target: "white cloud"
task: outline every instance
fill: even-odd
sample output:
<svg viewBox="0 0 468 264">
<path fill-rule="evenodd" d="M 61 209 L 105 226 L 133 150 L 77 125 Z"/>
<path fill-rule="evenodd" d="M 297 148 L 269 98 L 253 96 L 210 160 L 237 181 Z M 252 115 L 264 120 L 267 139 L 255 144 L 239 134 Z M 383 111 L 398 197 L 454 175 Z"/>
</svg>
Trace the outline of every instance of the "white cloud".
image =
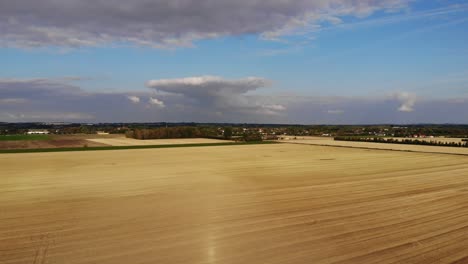
<svg viewBox="0 0 468 264">
<path fill-rule="evenodd" d="M 22 112 L 10 113 L 6 112 L 0 114 L 0 118 L 2 118 L 8 121 L 13 122 L 46 121 L 64 121 L 87 120 L 91 120 L 95 118 L 93 115 L 85 113 L 76 113 L 70 112 L 66 113 L 44 112 Z"/>
<path fill-rule="evenodd" d="M 0 98 L 0 104 L 22 104 L 27 102 L 29 100 L 22 98 Z"/>
<path fill-rule="evenodd" d="M 214 96 L 225 93 L 232 94 L 240 94 L 257 89 L 260 87 L 264 87 L 269 85 L 271 81 L 258 77 L 249 77 L 237 80 L 229 80 L 216 76 L 200 76 L 198 77 L 191 77 L 175 79 L 169 79 L 151 80 L 147 82 L 147 87 L 171 93 L 177 93 L 194 96 L 195 97 L 199 94 L 209 94 Z"/>
<path fill-rule="evenodd" d="M 215 112 L 227 112 L 259 113 L 266 109 L 262 104 L 247 96 L 247 93 L 270 85 L 270 81 L 266 79 L 258 77 L 250 77 L 234 80 L 230 80 L 215 76 L 200 76 L 198 77 L 191 77 L 175 79 L 171 79 L 151 80 L 147 82 L 147 87 L 152 88 L 160 92 L 181 95 L 186 98 L 192 100 L 192 103 L 202 108 Z M 277 105 L 267 107 L 268 113 L 280 110 L 281 106 Z"/>
<path fill-rule="evenodd" d="M 63 79 L 0 79 L 0 98 L 9 103 L 0 103 L 0 122 L 55 121 L 106 122 L 146 122 L 150 121 L 173 122 L 177 121 L 200 122 L 223 122 L 329 124 L 343 123 L 348 124 L 391 123 L 468 123 L 468 116 L 459 113 L 468 113 L 468 102 L 467 97 L 441 99 L 421 98 L 407 92 L 398 92 L 390 95 L 374 96 L 334 96 L 311 96 L 296 94 L 257 93 L 257 91 L 269 85 L 271 81 L 256 77 L 230 80 L 219 77 L 196 77 L 153 81 L 148 83 L 156 86 L 145 91 L 117 92 L 87 92 Z M 137 96 L 145 107 L 132 103 L 128 96 Z M 418 110 L 408 114 L 400 114 L 395 110 L 408 111 L 414 110 L 417 105 Z M 338 115 L 342 111 L 347 114 Z M 23 98 L 25 103 L 19 103 Z M 160 110 L 164 105 L 164 111 Z"/>
<path fill-rule="evenodd" d="M 160 108 L 164 108 L 165 106 L 164 102 L 160 100 L 159 100 L 156 98 L 150 97 L 149 102 L 152 105 L 154 105 Z"/>
<path fill-rule="evenodd" d="M 264 105 L 264 108 L 276 111 L 282 111 L 286 110 L 286 107 L 282 105 L 278 104 L 274 104 L 272 105 Z"/>
<path fill-rule="evenodd" d="M 449 15 L 456 13 L 460 13 L 468 11 L 468 4 L 458 5 L 451 5 L 444 7 L 416 12 L 405 12 L 398 15 L 392 15 L 392 16 L 376 18 L 363 21 L 359 21 L 351 23 L 345 24 L 341 24 L 336 28 L 348 29 L 352 29 L 361 27 L 365 27 L 378 26 L 397 23 L 409 21 L 414 20 L 429 19 L 433 19 L 437 17 L 441 17 L 445 18 Z"/>
<path fill-rule="evenodd" d="M 136 96 L 127 96 L 127 97 L 131 102 L 136 104 L 140 102 L 140 98 Z"/>
<path fill-rule="evenodd" d="M 339 109 L 335 109 L 337 110 L 327 110 L 327 113 L 330 114 L 339 115 L 344 113 L 344 111 Z"/>
<path fill-rule="evenodd" d="M 319 30 L 324 23 L 341 23 L 341 17 L 349 16 L 364 17 L 378 11 L 392 11 L 405 9 L 412 0 L 382 0 L 378 1 L 368 0 L 357 1 L 341 0 L 273 0 L 263 1 L 241 0 L 186 0 L 182 1 L 152 0 L 115 0 L 111 1 L 77 0 L 18 0 L 14 1 L 0 1 L 0 46 L 31 48 L 55 46 L 69 48 L 105 45 L 110 43 L 140 45 L 161 48 L 189 47 L 195 40 L 250 34 L 260 35 L 265 39 L 278 39 L 285 35 L 306 34 Z"/>
<path fill-rule="evenodd" d="M 394 94 L 394 96 L 401 104 L 399 108 L 398 107 L 398 111 L 403 112 L 412 112 L 414 111 L 414 107 L 416 103 L 416 99 L 417 99 L 416 95 L 411 93 L 405 92 L 398 92 Z"/>
<path fill-rule="evenodd" d="M 406 104 L 404 104 L 398 108 L 398 111 L 405 112 L 412 112 L 414 111 L 413 107 Z"/>
</svg>

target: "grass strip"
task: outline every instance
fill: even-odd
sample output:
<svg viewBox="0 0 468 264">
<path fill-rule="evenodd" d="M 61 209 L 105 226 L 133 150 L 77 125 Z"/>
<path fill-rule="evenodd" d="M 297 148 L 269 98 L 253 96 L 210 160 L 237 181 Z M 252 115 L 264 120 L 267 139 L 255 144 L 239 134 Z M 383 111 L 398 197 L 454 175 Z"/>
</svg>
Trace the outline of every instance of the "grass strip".
<svg viewBox="0 0 468 264">
<path fill-rule="evenodd" d="M 241 143 L 234 142 L 218 143 L 184 144 L 158 145 L 131 146 L 115 146 L 93 147 L 84 147 L 62 148 L 47 148 L 25 149 L 10 149 L 0 150 L 0 154 L 19 153 L 32 153 L 55 152 L 63 152 L 86 151 L 93 151 L 116 150 L 143 149 L 173 148 L 196 147 L 221 146 L 231 146 L 248 145 L 271 144 L 276 144 L 279 142 L 269 141 L 263 141 L 259 142 L 239 142 Z"/>
<path fill-rule="evenodd" d="M 49 140 L 52 138 L 48 135 L 0 135 L 0 141 L 21 141 L 40 140 Z"/>
</svg>

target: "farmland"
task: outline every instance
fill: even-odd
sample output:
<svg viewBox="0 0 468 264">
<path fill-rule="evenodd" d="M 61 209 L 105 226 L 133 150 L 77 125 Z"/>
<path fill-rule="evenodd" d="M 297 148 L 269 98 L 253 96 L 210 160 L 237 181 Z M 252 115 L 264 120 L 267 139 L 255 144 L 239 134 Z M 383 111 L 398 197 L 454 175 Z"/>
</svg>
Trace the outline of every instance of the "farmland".
<svg viewBox="0 0 468 264">
<path fill-rule="evenodd" d="M 111 151 L 54 153 L 0 154 L 0 194 L 0 263 L 270 263 L 455 263 L 465 263 L 468 259 L 468 178 L 468 156 L 331 147 L 293 144 L 273 144 Z"/>
<path fill-rule="evenodd" d="M 89 135 L 5 135 L 0 137 L 0 150 L 32 149 L 62 148 L 74 148 L 86 146 L 92 147 L 107 146 L 104 144 L 88 141 Z"/>
<path fill-rule="evenodd" d="M 20 141 L 39 140 L 49 140 L 51 136 L 47 135 L 0 135 L 0 141 Z"/>
<path fill-rule="evenodd" d="M 403 151 L 415 152 L 430 153 L 443 153 L 447 154 L 468 155 L 468 148 L 449 147 L 437 146 L 428 146 L 416 145 L 375 143 L 369 142 L 347 141 L 334 141 L 333 138 L 327 137 L 299 137 L 289 136 L 284 138 L 279 142 L 298 144 L 312 145 L 323 146 L 330 146 L 351 148 L 372 149 L 384 150 Z M 440 139 L 440 141 L 447 142 L 461 142 L 461 139 L 457 138 L 449 139 Z"/>
<path fill-rule="evenodd" d="M 111 138 L 92 138 L 86 139 L 89 141 L 102 144 L 113 146 L 139 146 L 158 145 L 162 145 L 185 144 L 202 144 L 219 143 L 234 142 L 227 140 L 209 139 L 205 138 L 191 138 L 169 139 L 140 140 L 131 138 L 121 137 L 113 137 Z"/>
<path fill-rule="evenodd" d="M 114 149 L 111 147 L 142 147 L 180 145 L 194 145 L 198 144 L 202 145 L 221 144 L 233 143 L 233 141 L 227 140 L 200 138 L 174 139 L 142 140 L 127 138 L 122 135 L 87 135 L 83 134 L 81 135 L 26 135 L 4 136 L 0 136 L 0 152 L 28 152 L 45 151 L 57 149 L 59 151 L 75 150 L 78 148 L 91 148 Z"/>
</svg>

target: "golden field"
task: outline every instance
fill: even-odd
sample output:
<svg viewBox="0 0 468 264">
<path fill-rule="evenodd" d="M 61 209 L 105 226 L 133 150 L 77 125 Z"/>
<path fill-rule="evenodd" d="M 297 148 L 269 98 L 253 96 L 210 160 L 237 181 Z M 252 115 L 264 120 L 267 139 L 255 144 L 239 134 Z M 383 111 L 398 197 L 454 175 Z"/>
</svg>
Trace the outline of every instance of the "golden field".
<svg viewBox="0 0 468 264">
<path fill-rule="evenodd" d="M 196 144 L 215 143 L 219 143 L 234 142 L 227 140 L 211 139 L 205 138 L 191 138 L 169 139 L 156 139 L 142 140 L 130 138 L 122 137 L 104 137 L 100 138 L 91 138 L 86 140 L 95 143 L 113 146 L 140 146 L 159 145 L 163 145 L 186 144 Z"/>
<path fill-rule="evenodd" d="M 323 263 L 468 263 L 468 156 L 345 148 L 292 144 L 257 145 L 81 152 L 14 154 L 0 155 L 0 263 L 42 264 L 127 263 Z"/>
<path fill-rule="evenodd" d="M 372 149 L 387 150 L 432 153 L 439 153 L 463 155 L 468 155 L 468 148 L 458 147 L 432 146 L 419 145 L 399 144 L 376 143 L 370 142 L 344 141 L 335 141 L 330 137 L 316 137 L 308 136 L 302 137 L 286 136 L 279 141 L 285 143 L 299 144 L 323 146 L 329 146 L 353 148 Z M 431 140 L 446 142 L 462 142 L 460 138 L 439 138 Z M 430 141 L 430 139 L 418 139 L 421 140 Z M 404 138 L 395 138 L 399 140 Z"/>
</svg>

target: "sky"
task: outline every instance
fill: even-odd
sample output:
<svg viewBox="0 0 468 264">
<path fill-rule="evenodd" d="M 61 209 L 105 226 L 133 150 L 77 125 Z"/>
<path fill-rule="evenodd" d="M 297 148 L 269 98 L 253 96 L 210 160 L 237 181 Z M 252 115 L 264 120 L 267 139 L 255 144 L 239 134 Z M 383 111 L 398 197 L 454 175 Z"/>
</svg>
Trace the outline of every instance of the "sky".
<svg viewBox="0 0 468 264">
<path fill-rule="evenodd" d="M 468 2 L 457 0 L 238 0 L 132 0 L 0 0 L 0 122 L 211 122 L 303 124 L 468 123 Z"/>
</svg>

